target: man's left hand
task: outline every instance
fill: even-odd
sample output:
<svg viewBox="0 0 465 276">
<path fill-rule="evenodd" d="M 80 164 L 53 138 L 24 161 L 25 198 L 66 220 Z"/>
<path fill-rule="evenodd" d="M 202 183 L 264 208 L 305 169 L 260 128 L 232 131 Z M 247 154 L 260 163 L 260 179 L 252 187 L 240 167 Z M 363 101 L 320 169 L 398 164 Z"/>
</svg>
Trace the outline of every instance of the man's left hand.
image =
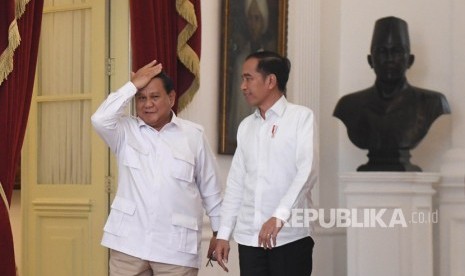
<svg viewBox="0 0 465 276">
<path fill-rule="evenodd" d="M 263 248 L 266 249 L 271 249 L 276 246 L 276 238 L 279 232 L 282 228 L 284 224 L 285 223 L 281 220 L 275 217 L 272 217 L 264 223 L 259 233 L 258 241 L 258 245 Z"/>
<path fill-rule="evenodd" d="M 212 255 L 215 250 L 217 241 L 215 236 L 212 236 L 210 240 L 209 246 L 207 254 L 207 258 L 211 258 L 213 261 L 217 261 L 216 260 L 215 256 L 212 256 Z"/>
</svg>

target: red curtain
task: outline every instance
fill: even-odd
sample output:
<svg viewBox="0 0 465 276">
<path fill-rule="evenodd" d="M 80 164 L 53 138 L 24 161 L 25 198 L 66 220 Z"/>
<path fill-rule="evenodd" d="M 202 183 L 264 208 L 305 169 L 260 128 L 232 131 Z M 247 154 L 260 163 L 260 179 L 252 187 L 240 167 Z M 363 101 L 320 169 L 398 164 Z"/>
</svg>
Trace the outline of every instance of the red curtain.
<svg viewBox="0 0 465 276">
<path fill-rule="evenodd" d="M 173 80 L 177 94 L 177 103 L 175 110 L 180 111 L 191 101 L 199 86 L 199 67 L 201 36 L 201 25 L 200 0 L 130 0 L 131 26 L 132 66 L 134 72 L 149 62 L 155 59 L 161 62 L 165 71 Z"/>
<path fill-rule="evenodd" d="M 36 65 L 43 7 L 43 0 L 30 0 L 25 7 L 24 13 L 17 19 L 19 34 L 21 38 L 21 43 L 14 53 L 13 60 L 13 70 L 8 76 L 0 85 L 0 179 L 9 204 L 11 203 L 11 198 L 13 189 L 16 170 L 24 137 L 31 100 Z M 15 267 L 14 252 L 10 222 L 5 204 L 1 201 L 0 206 L 0 275 L 8 276 L 12 276 L 16 275 Z M 4 8 L 16 8 L 10 5 L 3 6 L 5 0 L 2 0 L 2 4 L 0 4 L 0 11 Z M 0 41 L 4 40 L 2 33 L 0 33 Z M 19 0 L 15 2 L 19 2 L 25 3 L 28 2 Z M 16 1 L 7 0 L 6 2 L 14 2 Z M 15 14 L 18 16 L 18 9 Z M 17 9 L 20 4 L 15 6 Z"/>
<path fill-rule="evenodd" d="M 13 57 L 14 51 L 18 46 L 20 41 L 15 14 L 15 0 L 3 0 L 0 4 L 0 86 L 12 70 L 13 66 Z"/>
</svg>

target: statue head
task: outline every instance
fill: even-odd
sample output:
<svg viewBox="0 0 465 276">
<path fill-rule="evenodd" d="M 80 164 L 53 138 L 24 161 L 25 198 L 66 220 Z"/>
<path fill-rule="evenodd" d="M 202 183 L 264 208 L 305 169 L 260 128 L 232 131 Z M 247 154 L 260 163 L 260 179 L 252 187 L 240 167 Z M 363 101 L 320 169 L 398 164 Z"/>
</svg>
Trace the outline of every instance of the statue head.
<svg viewBox="0 0 465 276">
<path fill-rule="evenodd" d="M 374 70 L 379 81 L 387 83 L 397 82 L 405 79 L 406 70 L 414 63 L 414 56 L 410 54 L 410 45 L 407 22 L 399 18 L 393 16 L 382 18 L 377 20 L 374 28 L 370 51 L 371 53 L 368 57 L 368 61 L 370 65 Z"/>
</svg>

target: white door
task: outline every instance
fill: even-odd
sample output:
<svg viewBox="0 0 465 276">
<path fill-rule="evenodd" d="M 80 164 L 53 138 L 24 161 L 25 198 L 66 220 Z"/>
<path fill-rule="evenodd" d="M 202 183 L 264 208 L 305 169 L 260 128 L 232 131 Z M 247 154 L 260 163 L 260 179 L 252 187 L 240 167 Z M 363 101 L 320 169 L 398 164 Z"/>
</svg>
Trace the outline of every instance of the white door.
<svg viewBox="0 0 465 276">
<path fill-rule="evenodd" d="M 25 143 L 23 147 L 22 183 L 23 231 L 22 273 L 29 276 L 38 275 L 49 276 L 60 275 L 107 275 L 108 251 L 100 245 L 102 229 L 107 216 L 109 196 L 105 184 L 110 167 L 107 148 L 91 128 L 90 117 L 104 98 L 108 80 L 106 73 L 107 37 L 106 0 L 45 0 L 35 85 Z"/>
</svg>

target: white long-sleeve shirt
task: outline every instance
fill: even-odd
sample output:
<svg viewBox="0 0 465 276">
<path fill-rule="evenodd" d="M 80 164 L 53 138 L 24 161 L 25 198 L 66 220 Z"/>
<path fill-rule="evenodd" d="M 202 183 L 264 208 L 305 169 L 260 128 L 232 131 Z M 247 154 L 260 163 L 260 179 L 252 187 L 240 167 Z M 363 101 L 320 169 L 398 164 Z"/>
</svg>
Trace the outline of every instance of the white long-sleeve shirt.
<svg viewBox="0 0 465 276">
<path fill-rule="evenodd" d="M 221 191 L 215 158 L 209 147 L 202 128 L 194 123 L 178 118 L 173 114 L 172 120 L 159 131 L 146 124 L 139 118 L 127 115 L 126 110 L 137 90 L 133 83 L 129 82 L 116 92 L 109 95 L 92 117 L 92 122 L 96 131 L 108 145 L 118 159 L 118 187 L 104 231 L 102 245 L 145 260 L 199 268 L 201 260 L 200 253 L 201 231 L 204 209 L 210 218 L 212 229 L 218 231 L 221 197 Z"/>
<path fill-rule="evenodd" d="M 266 113 L 263 120 L 258 110 L 243 120 L 239 127 L 237 139 L 238 143 L 227 180 L 227 186 L 221 209 L 221 223 L 217 238 L 228 240 L 234 230 L 234 238 L 237 243 L 249 246 L 258 246 L 258 234 L 263 224 L 271 217 L 275 217 L 287 222 L 291 221 L 292 209 L 312 208 L 311 190 L 317 181 L 318 165 L 317 141 L 313 111 L 307 108 L 289 103 L 283 95 Z M 277 235 L 277 247 L 311 235 L 313 227 L 290 227 L 284 226 Z"/>
</svg>

